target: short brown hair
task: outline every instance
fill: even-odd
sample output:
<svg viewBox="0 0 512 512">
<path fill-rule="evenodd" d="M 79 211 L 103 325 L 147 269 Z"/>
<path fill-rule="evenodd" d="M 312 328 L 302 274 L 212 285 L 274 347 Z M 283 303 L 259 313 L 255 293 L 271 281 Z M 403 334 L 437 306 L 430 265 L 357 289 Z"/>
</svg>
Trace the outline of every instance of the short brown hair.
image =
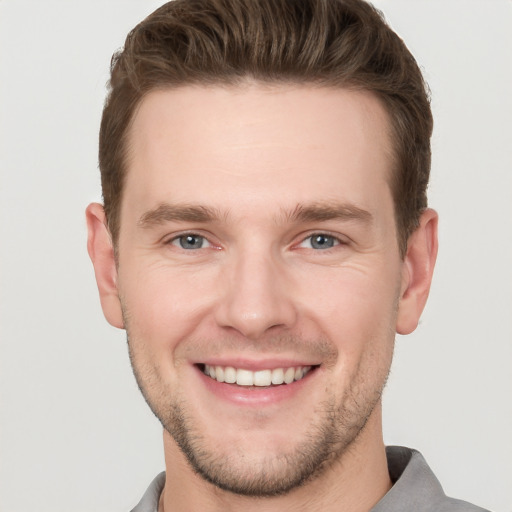
<svg viewBox="0 0 512 512">
<path fill-rule="evenodd" d="M 330 87 L 356 88 L 371 91 L 382 101 L 389 115 L 394 153 L 394 166 L 390 184 L 394 201 L 400 254 L 405 255 L 408 237 L 417 226 L 421 214 L 427 205 L 426 190 L 428 183 L 431 157 L 430 140 L 433 124 L 427 87 L 415 60 L 403 42 L 385 22 L 380 12 L 363 0 L 174 0 L 162 6 L 135 27 L 127 36 L 123 50 L 112 57 L 110 86 L 102 117 L 99 145 L 99 161 L 106 218 L 115 245 L 119 231 L 119 213 L 126 167 L 127 132 L 137 106 L 149 91 L 191 84 L 216 84 L 235 85 L 248 78 L 268 83 L 302 83 Z"/>
</svg>

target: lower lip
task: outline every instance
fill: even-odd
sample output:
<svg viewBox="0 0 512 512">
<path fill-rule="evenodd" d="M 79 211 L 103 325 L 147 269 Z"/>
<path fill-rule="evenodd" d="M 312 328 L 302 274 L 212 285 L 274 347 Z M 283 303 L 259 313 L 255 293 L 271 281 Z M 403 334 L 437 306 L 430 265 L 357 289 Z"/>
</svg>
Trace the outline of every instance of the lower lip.
<svg viewBox="0 0 512 512">
<path fill-rule="evenodd" d="M 313 369 L 301 379 L 292 383 L 266 387 L 260 387 L 254 386 L 248 387 L 240 386 L 233 384 L 221 383 L 203 373 L 200 368 L 197 368 L 197 373 L 209 391 L 221 399 L 240 405 L 253 406 L 260 406 L 273 404 L 293 398 L 313 376 L 317 369 Z"/>
</svg>

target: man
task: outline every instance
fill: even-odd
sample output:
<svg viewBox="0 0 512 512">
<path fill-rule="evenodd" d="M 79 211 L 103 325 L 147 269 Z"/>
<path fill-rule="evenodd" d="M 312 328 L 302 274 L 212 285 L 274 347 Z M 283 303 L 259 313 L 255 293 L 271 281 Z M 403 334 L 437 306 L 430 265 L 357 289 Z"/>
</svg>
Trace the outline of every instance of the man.
<svg viewBox="0 0 512 512">
<path fill-rule="evenodd" d="M 437 250 L 437 214 L 427 207 L 426 194 L 430 164 L 431 111 L 420 70 L 405 46 L 370 5 L 360 0 L 176 0 L 158 9 L 128 35 L 124 48 L 113 60 L 110 93 L 104 108 L 100 137 L 100 162 L 104 203 L 88 206 L 89 252 L 94 264 L 104 315 L 113 326 L 126 329 L 133 369 L 144 398 L 163 425 L 166 472 L 158 476 L 134 511 L 250 510 L 372 511 L 482 510 L 469 504 L 447 498 L 420 453 L 404 448 L 385 448 L 382 437 L 381 396 L 391 364 L 395 333 L 408 334 L 415 329 L 428 296 Z"/>
</svg>

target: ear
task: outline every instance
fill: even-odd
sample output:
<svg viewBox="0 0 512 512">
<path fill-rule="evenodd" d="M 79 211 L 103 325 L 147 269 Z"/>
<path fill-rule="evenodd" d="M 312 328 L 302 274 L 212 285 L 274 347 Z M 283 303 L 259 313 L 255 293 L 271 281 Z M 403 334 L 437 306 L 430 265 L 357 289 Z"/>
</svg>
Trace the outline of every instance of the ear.
<svg viewBox="0 0 512 512">
<path fill-rule="evenodd" d="M 415 330 L 417 326 L 428 297 L 438 249 L 437 229 L 438 225 L 438 215 L 433 209 L 426 209 L 421 216 L 419 226 L 409 237 L 407 250 L 402 269 L 402 282 L 396 329 L 398 334 L 409 334 Z"/>
<path fill-rule="evenodd" d="M 118 293 L 117 284 L 117 272 L 113 246 L 109 230 L 106 223 L 106 219 L 103 206 L 97 203 L 91 203 L 86 210 L 86 217 L 88 232 L 88 239 L 87 248 L 94 267 L 96 280 L 99 291 L 102 309 L 106 319 L 112 325 L 119 328 L 124 328 L 121 306 Z"/>
</svg>

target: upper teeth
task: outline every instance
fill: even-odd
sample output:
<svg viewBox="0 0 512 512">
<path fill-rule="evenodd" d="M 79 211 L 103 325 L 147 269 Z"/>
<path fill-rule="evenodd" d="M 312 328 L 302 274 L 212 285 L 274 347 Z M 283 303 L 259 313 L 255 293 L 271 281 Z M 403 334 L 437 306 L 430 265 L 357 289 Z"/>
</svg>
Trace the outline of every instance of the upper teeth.
<svg viewBox="0 0 512 512">
<path fill-rule="evenodd" d="M 311 370 L 311 366 L 305 366 L 271 369 L 266 369 L 257 371 L 253 371 L 226 366 L 227 367 L 220 366 L 204 365 L 204 373 L 219 382 L 232 383 L 242 386 L 266 386 L 283 384 L 288 384 L 301 379 Z"/>
</svg>

